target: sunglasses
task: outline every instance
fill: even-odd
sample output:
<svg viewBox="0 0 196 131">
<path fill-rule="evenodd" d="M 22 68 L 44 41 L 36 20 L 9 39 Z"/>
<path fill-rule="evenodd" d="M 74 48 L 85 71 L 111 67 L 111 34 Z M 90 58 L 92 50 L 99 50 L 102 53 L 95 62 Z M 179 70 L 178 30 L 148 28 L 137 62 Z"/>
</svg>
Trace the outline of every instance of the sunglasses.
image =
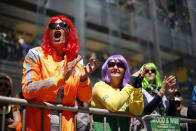
<svg viewBox="0 0 196 131">
<path fill-rule="evenodd" d="M 151 71 L 153 73 L 157 72 L 154 70 L 156 69 L 152 69 L 150 70 L 146 70 L 145 73 L 149 73 Z"/>
<path fill-rule="evenodd" d="M 4 86 L 3 85 L 7 88 L 9 88 L 10 87 L 8 83 L 6 83 L 0 82 L 0 86 Z"/>
<path fill-rule="evenodd" d="M 118 66 L 116 67 L 123 68 L 124 68 L 124 64 L 121 62 L 109 62 L 108 65 L 109 68 L 114 67 L 116 65 Z"/>
<path fill-rule="evenodd" d="M 48 28 L 51 29 L 55 29 L 57 26 L 58 24 L 60 27 L 61 28 L 66 28 L 64 29 L 68 28 L 70 32 L 69 24 L 65 22 L 61 22 L 59 23 L 49 23 Z"/>
</svg>

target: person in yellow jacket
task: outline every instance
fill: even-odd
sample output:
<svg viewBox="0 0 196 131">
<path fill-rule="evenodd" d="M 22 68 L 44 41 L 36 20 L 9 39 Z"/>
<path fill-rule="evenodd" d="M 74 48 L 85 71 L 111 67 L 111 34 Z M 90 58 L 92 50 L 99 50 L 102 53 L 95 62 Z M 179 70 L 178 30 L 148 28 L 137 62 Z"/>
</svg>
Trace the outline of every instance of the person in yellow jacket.
<svg viewBox="0 0 196 131">
<path fill-rule="evenodd" d="M 62 15 L 57 16 L 53 16 L 46 27 L 46 30 L 44 36 L 44 41 L 40 47 L 31 48 L 25 58 L 23 65 L 22 86 L 22 91 L 24 98 L 30 101 L 43 103 L 46 102 L 52 103 L 56 105 L 61 104 L 65 106 L 75 106 L 76 95 L 82 102 L 87 102 L 91 99 L 92 93 L 90 82 L 88 76 L 98 67 L 99 63 L 97 60 L 90 59 L 88 65 L 83 67 L 82 62 L 82 57 L 78 55 L 79 45 L 79 41 L 77 36 L 76 36 L 74 27 L 70 19 Z M 41 109 L 33 107 L 26 107 L 26 116 L 25 131 L 41 131 Z M 59 119 L 59 113 L 60 111 L 45 109 L 43 116 L 44 121 L 43 125 L 44 131 L 54 131 L 58 130 L 60 126 Z M 74 123 L 74 113 L 69 111 L 62 111 L 62 120 L 61 131 L 74 131 L 75 128 Z M 21 120 L 17 126 L 17 130 L 21 130 L 22 124 Z"/>
<path fill-rule="evenodd" d="M 103 65 L 102 68 L 102 81 L 97 82 L 94 86 L 93 89 L 92 96 L 91 107 L 104 109 L 108 109 L 109 111 L 116 112 L 118 111 L 129 112 L 134 115 L 140 115 L 143 111 L 144 107 L 142 91 L 141 85 L 142 77 L 137 73 L 138 76 L 135 78 L 140 78 L 137 80 L 131 81 L 131 84 L 129 84 L 130 77 L 130 73 L 129 68 L 127 62 L 123 56 L 118 54 L 116 55 L 110 56 Z M 129 129 L 129 119 L 125 118 L 107 117 L 107 131 L 117 131 L 118 129 L 118 122 L 120 126 L 121 131 L 128 131 Z M 94 115 L 93 118 L 93 127 L 95 131 L 103 131 L 103 118 L 102 116 Z"/>
</svg>

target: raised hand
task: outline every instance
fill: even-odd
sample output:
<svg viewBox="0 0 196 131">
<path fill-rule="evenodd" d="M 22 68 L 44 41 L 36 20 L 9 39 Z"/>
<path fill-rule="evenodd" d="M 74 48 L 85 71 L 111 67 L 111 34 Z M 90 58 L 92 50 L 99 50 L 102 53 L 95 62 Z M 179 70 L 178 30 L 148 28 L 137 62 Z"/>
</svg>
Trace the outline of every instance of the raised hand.
<svg viewBox="0 0 196 131">
<path fill-rule="evenodd" d="M 134 87 L 137 88 L 141 88 L 142 86 L 142 81 L 144 77 L 146 69 L 146 65 L 144 65 L 143 69 L 141 69 L 133 74 L 131 77 L 129 84 L 130 84 Z"/>
<path fill-rule="evenodd" d="M 176 80 L 175 76 L 171 75 L 167 78 L 168 88 L 168 90 L 167 91 L 170 97 L 170 99 L 174 99 L 174 94 L 176 87 Z"/>
<path fill-rule="evenodd" d="M 174 89 L 176 86 L 176 80 L 175 76 L 171 75 L 167 78 L 167 82 L 169 87 L 170 88 Z"/>
<path fill-rule="evenodd" d="M 145 63 L 144 66 L 142 70 L 140 70 L 140 73 L 143 78 L 146 73 L 146 69 L 147 70 Z"/>
<path fill-rule="evenodd" d="M 162 84 L 162 89 L 161 87 L 160 91 L 164 92 L 164 95 L 166 91 L 167 91 L 171 99 L 173 99 L 175 90 L 176 88 L 176 80 L 175 76 L 171 75 L 168 77 L 165 76 L 163 81 Z"/>
<path fill-rule="evenodd" d="M 71 74 L 71 73 L 75 66 L 79 61 L 83 59 L 83 57 L 79 56 L 77 58 L 72 61 L 68 62 L 67 65 L 66 67 L 65 65 L 64 74 L 64 80 L 67 80 Z"/>
<path fill-rule="evenodd" d="M 89 75 L 93 73 L 95 70 L 100 64 L 98 60 L 96 59 L 90 58 L 88 63 L 84 68 L 82 74 L 80 78 L 81 81 L 85 81 Z"/>
<path fill-rule="evenodd" d="M 138 77 L 140 74 L 143 78 L 144 77 L 146 69 L 146 65 L 144 65 L 143 69 L 141 69 L 134 73 L 132 76 Z"/>
<path fill-rule="evenodd" d="M 163 97 L 168 89 L 168 85 L 167 78 L 165 75 L 163 82 L 162 83 L 162 88 L 159 90 L 158 95 L 162 97 Z"/>
</svg>

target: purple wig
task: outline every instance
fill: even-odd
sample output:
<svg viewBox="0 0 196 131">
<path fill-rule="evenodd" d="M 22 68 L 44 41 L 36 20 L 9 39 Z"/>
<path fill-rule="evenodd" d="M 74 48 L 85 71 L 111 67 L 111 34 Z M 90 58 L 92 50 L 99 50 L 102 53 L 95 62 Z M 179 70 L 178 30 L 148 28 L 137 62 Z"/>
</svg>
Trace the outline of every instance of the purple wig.
<svg viewBox="0 0 196 131">
<path fill-rule="evenodd" d="M 117 60 L 123 63 L 125 67 L 125 71 L 123 79 L 121 85 L 122 83 L 122 87 L 123 87 L 128 83 L 130 79 L 130 74 L 131 76 L 129 69 L 129 67 L 126 60 L 122 55 L 116 54 L 117 55 L 113 55 L 108 58 L 105 62 L 102 67 L 102 81 L 103 81 L 109 84 L 110 83 L 110 79 L 108 73 L 108 63 L 112 60 Z"/>
</svg>

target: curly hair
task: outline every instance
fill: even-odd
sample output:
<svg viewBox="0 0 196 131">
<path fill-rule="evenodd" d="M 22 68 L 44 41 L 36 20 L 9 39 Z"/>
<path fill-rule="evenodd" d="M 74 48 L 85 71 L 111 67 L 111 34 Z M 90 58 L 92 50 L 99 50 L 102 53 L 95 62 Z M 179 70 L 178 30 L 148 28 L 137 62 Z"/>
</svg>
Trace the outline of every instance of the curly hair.
<svg viewBox="0 0 196 131">
<path fill-rule="evenodd" d="M 105 62 L 102 67 L 102 81 L 103 81 L 109 84 L 110 82 L 110 80 L 108 72 L 108 63 L 112 60 L 118 60 L 123 63 L 125 67 L 125 71 L 123 79 L 121 84 L 122 84 L 121 86 L 123 87 L 128 83 L 130 79 L 130 75 L 131 75 L 130 73 L 128 64 L 126 60 L 122 55 L 118 54 L 114 55 L 113 55 L 108 58 Z"/>
<path fill-rule="evenodd" d="M 45 31 L 43 39 L 44 41 L 41 45 L 42 50 L 43 48 L 44 53 L 49 54 L 51 54 L 54 49 L 53 48 L 51 45 L 50 40 L 49 29 L 48 25 L 53 22 L 57 21 L 59 19 L 64 22 L 68 23 L 69 25 L 70 30 L 67 41 L 65 42 L 67 42 L 66 47 L 63 48 L 63 49 L 66 53 L 68 60 L 68 61 L 72 61 L 73 59 L 77 57 L 79 48 L 80 42 L 77 35 L 71 20 L 65 16 L 63 15 L 60 15 L 56 16 L 52 17 L 52 18 L 48 23 L 46 27 L 46 31 Z"/>
<path fill-rule="evenodd" d="M 153 69 L 155 70 L 155 79 L 153 83 L 155 84 L 157 89 L 160 89 L 162 86 L 161 77 L 160 79 L 160 74 L 155 64 L 151 62 L 145 64 L 146 66 L 146 68 Z M 151 87 L 147 79 L 146 80 L 145 76 L 142 82 L 142 88 L 147 89 L 147 88 L 151 88 Z M 144 65 L 140 68 L 143 70 L 144 66 Z"/>
</svg>

